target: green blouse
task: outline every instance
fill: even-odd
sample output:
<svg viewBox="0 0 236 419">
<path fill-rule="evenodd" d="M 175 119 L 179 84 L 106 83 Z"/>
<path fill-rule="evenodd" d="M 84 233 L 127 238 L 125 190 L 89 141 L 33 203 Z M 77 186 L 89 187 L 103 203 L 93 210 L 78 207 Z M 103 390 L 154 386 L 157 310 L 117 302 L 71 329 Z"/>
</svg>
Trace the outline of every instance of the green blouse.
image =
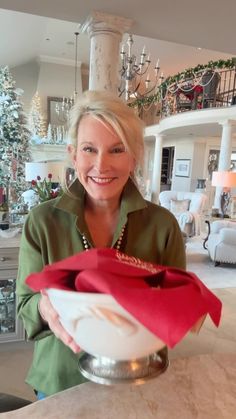
<svg viewBox="0 0 236 419">
<path fill-rule="evenodd" d="M 29 214 L 25 223 L 20 246 L 18 275 L 17 279 L 18 313 L 23 320 L 28 339 L 35 341 L 33 361 L 25 381 L 38 391 L 50 395 L 86 381 L 78 371 L 78 360 L 79 354 L 75 354 L 66 346 L 43 324 L 37 306 L 41 294 L 32 292 L 24 282 L 29 273 L 41 271 L 46 264 L 50 264 L 84 250 L 82 239 L 84 234 L 93 248 L 93 243 L 84 218 L 84 198 L 85 192 L 82 185 L 76 180 L 70 189 L 73 195 L 65 193 L 60 197 L 43 203 L 32 209 Z M 120 250 L 125 253 L 153 263 L 185 268 L 185 252 L 181 233 L 175 217 L 167 210 L 143 199 L 133 182 L 129 180 L 124 189 L 122 196 L 118 224 L 113 238 L 112 247 L 117 243 L 123 225 L 127 222 Z"/>
</svg>

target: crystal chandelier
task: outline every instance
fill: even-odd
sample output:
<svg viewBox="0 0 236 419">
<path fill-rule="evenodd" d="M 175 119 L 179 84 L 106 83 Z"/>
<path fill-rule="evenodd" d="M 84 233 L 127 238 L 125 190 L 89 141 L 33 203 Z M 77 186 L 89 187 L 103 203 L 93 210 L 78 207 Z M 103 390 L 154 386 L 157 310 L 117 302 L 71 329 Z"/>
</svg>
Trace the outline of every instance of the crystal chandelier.
<svg viewBox="0 0 236 419">
<path fill-rule="evenodd" d="M 150 54 L 147 55 L 145 46 L 144 46 L 138 63 L 137 58 L 132 52 L 133 40 L 133 36 L 130 34 L 126 43 L 128 47 L 126 52 L 125 46 L 123 43 L 120 55 L 121 59 L 120 80 L 119 92 L 119 96 L 124 96 L 126 101 L 130 101 L 130 100 L 144 97 L 150 94 L 155 94 L 159 86 L 162 82 L 164 78 L 163 72 L 160 76 L 160 73 L 159 59 L 158 59 L 154 68 L 154 76 L 151 81 L 151 79 L 149 71 L 151 70 L 151 63 Z"/>
<path fill-rule="evenodd" d="M 71 107 L 73 106 L 76 100 L 78 94 L 77 89 L 77 82 L 78 62 L 78 38 L 79 32 L 74 32 L 75 38 L 75 58 L 74 79 L 74 91 L 71 97 L 64 97 L 63 96 L 62 101 L 56 103 L 55 108 L 56 114 L 57 112 L 58 117 L 63 123 L 67 121 Z"/>
</svg>

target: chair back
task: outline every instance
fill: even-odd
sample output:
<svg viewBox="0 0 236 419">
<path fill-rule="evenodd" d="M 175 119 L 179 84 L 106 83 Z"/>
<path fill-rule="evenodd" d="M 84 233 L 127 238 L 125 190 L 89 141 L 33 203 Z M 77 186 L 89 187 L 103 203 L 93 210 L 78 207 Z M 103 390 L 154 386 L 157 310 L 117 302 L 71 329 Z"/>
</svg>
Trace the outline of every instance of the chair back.
<svg viewBox="0 0 236 419">
<path fill-rule="evenodd" d="M 208 71 L 202 76 L 203 94 L 203 107 L 209 107 L 210 102 L 211 104 L 212 102 L 213 106 L 215 105 L 217 90 L 220 80 L 220 74 L 216 72 L 214 74 L 212 71 Z"/>
<path fill-rule="evenodd" d="M 173 191 L 162 191 L 159 195 L 160 205 L 170 210 L 171 206 L 171 200 L 175 200 L 179 201 L 188 199 L 190 202 L 189 207 L 189 211 L 192 212 L 196 213 L 201 213 L 205 206 L 207 200 L 207 196 L 204 194 L 199 192 L 195 192 Z"/>
</svg>

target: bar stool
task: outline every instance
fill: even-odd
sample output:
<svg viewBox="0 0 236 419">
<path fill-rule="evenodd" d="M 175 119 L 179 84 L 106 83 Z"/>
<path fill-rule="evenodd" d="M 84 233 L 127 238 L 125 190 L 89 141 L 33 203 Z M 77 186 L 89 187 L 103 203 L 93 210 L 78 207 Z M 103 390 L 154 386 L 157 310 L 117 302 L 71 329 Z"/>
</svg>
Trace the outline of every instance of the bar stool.
<svg viewBox="0 0 236 419">
<path fill-rule="evenodd" d="M 31 401 L 25 399 L 9 394 L 4 393 L 0 393 L 0 413 L 16 410 L 28 405 L 32 403 Z"/>
</svg>

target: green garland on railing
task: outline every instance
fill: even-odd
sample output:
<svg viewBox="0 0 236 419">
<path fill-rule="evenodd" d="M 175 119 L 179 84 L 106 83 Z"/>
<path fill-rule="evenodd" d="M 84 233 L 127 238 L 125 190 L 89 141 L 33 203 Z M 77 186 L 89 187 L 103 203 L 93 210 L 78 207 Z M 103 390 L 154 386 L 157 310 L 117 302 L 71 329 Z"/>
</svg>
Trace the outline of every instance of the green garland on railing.
<svg viewBox="0 0 236 419">
<path fill-rule="evenodd" d="M 218 69 L 226 68 L 230 69 L 236 67 L 236 57 L 232 57 L 231 59 L 225 60 L 221 59 L 217 61 L 210 61 L 206 64 L 200 64 L 195 67 L 186 69 L 183 71 L 172 76 L 167 77 L 165 81 L 160 85 L 157 93 L 153 95 L 148 96 L 137 99 L 135 101 L 128 103 L 128 106 L 133 107 L 141 107 L 145 105 L 149 105 L 160 100 L 160 91 L 162 87 L 165 91 L 168 86 L 174 83 L 178 82 L 180 79 L 193 76 L 197 73 L 207 69 L 212 70 L 210 69 L 220 68 Z"/>
</svg>

